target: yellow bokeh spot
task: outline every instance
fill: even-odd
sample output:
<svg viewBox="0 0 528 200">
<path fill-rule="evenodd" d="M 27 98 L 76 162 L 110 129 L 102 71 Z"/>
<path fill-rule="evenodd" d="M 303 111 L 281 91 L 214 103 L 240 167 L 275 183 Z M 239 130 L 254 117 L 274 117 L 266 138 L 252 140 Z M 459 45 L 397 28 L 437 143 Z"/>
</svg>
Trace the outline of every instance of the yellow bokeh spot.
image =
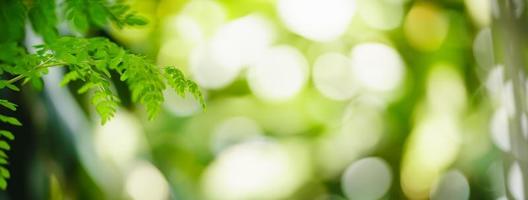
<svg viewBox="0 0 528 200">
<path fill-rule="evenodd" d="M 404 33 L 410 45 L 417 49 L 424 51 L 432 51 L 438 49 L 443 43 L 447 35 L 449 26 L 449 21 L 446 15 L 442 11 L 441 9 L 430 3 L 418 3 L 412 7 L 407 16 L 404 23 Z"/>
</svg>

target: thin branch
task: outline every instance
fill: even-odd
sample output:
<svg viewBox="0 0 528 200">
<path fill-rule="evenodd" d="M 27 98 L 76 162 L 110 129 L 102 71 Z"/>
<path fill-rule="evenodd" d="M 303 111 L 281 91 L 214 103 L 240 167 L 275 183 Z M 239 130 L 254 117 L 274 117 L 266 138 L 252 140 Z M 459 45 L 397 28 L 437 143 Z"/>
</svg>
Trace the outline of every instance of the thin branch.
<svg viewBox="0 0 528 200">
<path fill-rule="evenodd" d="M 64 62 L 56 62 L 48 63 L 44 62 L 44 63 L 35 67 L 35 69 L 41 68 L 45 68 L 58 66 L 62 66 L 68 64 Z M 12 84 L 24 78 L 26 76 L 23 74 L 21 74 L 7 81 L 8 84 Z"/>
</svg>

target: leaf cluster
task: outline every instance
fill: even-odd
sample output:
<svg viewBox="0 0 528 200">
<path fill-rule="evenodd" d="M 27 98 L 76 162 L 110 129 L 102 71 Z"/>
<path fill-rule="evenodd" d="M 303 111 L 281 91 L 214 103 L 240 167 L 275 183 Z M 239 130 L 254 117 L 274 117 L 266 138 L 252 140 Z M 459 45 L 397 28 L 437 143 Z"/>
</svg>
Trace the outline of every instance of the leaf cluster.
<svg viewBox="0 0 528 200">
<path fill-rule="evenodd" d="M 113 90 L 111 82 L 112 70 L 118 73 L 119 79 L 127 84 L 132 94 L 132 101 L 144 105 L 150 119 L 157 115 L 164 100 L 163 93 L 167 84 L 175 90 L 179 95 L 184 96 L 186 92 L 192 93 L 204 106 L 203 98 L 197 85 L 185 77 L 179 69 L 171 66 L 160 68 L 143 56 L 132 53 L 113 43 L 106 38 L 98 37 L 93 38 L 61 37 L 53 42 L 36 46 L 37 50 L 35 54 L 23 54 L 11 64 L 4 63 L 0 72 L 6 72 L 14 76 L 23 77 L 23 83 L 31 82 L 35 87 L 40 88 L 42 84 L 40 78 L 47 73 L 49 67 L 65 66 L 68 70 L 60 84 L 66 85 L 73 81 L 79 81 L 83 83 L 77 92 L 81 94 L 90 93 L 91 102 L 100 116 L 103 124 L 113 117 L 119 104 L 120 100 Z M 7 87 L 15 87 L 11 81 L 5 81 Z"/>
<path fill-rule="evenodd" d="M 72 29 L 76 30 L 82 34 L 87 33 L 91 27 L 100 28 L 106 27 L 110 21 L 119 27 L 127 26 L 144 25 L 148 23 L 147 19 L 132 11 L 129 6 L 124 3 L 104 0 L 64 0 L 61 4 L 57 4 L 55 0 L 33 0 L 29 1 L 17 0 L 0 0 L 0 27 L 3 31 L 0 31 L 0 43 L 9 42 L 18 42 L 24 39 L 26 18 L 30 22 L 32 27 L 35 32 L 43 37 L 46 42 L 50 42 L 60 37 L 57 27 L 61 22 L 68 22 Z"/>
<path fill-rule="evenodd" d="M 7 181 L 10 177 L 10 173 L 7 167 L 8 163 L 8 156 L 6 152 L 11 148 L 8 141 L 14 140 L 15 137 L 13 133 L 7 130 L 0 130 L 0 189 L 4 190 L 7 186 Z M 8 116 L 0 113 L 0 122 L 8 124 L 15 126 L 20 126 L 22 125 L 20 121 L 14 117 Z M 7 100 L 0 99 L 0 107 L 13 111 L 17 111 L 17 105 Z M 2 80 L 0 83 L 0 89 L 9 88 L 7 89 L 18 91 L 18 87 L 8 83 L 7 81 Z"/>
<path fill-rule="evenodd" d="M 186 78 L 181 71 L 172 66 L 160 68 L 143 56 L 131 52 L 104 38 L 99 37 L 89 38 L 62 36 L 57 28 L 62 22 L 66 22 L 75 30 L 82 35 L 86 34 L 91 28 L 104 28 L 110 22 L 118 27 L 140 25 L 146 24 L 147 20 L 131 10 L 129 6 L 120 1 L 100 0 L 64 0 L 59 4 L 54 0 L 0 0 L 0 77 L 9 79 L 0 79 L 0 90 L 7 89 L 15 91 L 20 91 L 17 85 L 19 80 L 23 84 L 30 83 L 34 88 L 39 89 L 43 87 L 42 77 L 47 74 L 50 67 L 64 67 L 68 69 L 61 84 L 66 85 L 75 81 L 80 82 L 82 86 L 78 90 L 78 94 L 87 94 L 100 117 L 103 124 L 113 117 L 120 103 L 120 99 L 115 93 L 111 80 L 113 74 L 117 74 L 120 80 L 126 83 L 132 94 L 132 101 L 144 105 L 150 120 L 160 111 L 160 106 L 164 100 L 163 93 L 168 84 L 178 94 L 182 96 L 189 92 L 205 107 L 203 97 L 197 85 L 192 81 Z M 6 166 L 8 164 L 6 151 L 11 148 L 6 140 L 14 140 L 14 135 L 6 130 L 0 130 L 0 189 L 5 189 L 10 174 Z M 22 46 L 25 36 L 26 22 L 30 23 L 33 31 L 42 37 L 46 43 L 35 46 L 36 53 L 30 53 Z M 20 120 L 0 113 L 0 123 L 8 124 L 14 126 L 21 126 Z M 0 99 L 0 107 L 13 111 L 17 111 L 17 105 L 5 99 Z"/>
</svg>

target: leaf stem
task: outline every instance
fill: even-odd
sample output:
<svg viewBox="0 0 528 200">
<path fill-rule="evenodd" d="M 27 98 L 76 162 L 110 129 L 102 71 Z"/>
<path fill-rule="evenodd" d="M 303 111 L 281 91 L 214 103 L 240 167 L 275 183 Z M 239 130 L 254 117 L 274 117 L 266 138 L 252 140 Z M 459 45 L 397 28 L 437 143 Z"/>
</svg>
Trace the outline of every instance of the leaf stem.
<svg viewBox="0 0 528 200">
<path fill-rule="evenodd" d="M 66 65 L 68 63 L 62 62 L 53 62 L 49 63 L 43 63 L 35 67 L 35 69 L 42 68 L 46 68 L 50 67 Z M 21 74 L 7 81 L 8 84 L 12 84 L 24 78 L 26 76 L 23 74 Z"/>
</svg>

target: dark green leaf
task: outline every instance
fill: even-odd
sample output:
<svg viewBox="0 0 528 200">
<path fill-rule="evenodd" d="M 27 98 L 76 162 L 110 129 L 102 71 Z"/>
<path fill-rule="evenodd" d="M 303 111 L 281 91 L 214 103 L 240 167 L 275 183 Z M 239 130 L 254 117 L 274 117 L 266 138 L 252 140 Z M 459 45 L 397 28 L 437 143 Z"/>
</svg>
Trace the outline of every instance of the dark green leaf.
<svg viewBox="0 0 528 200">
<path fill-rule="evenodd" d="M 7 180 L 4 178 L 0 178 L 0 188 L 1 190 L 5 190 L 7 187 Z"/>
<path fill-rule="evenodd" d="M 0 0 L 0 25 L 1 29 L 0 34 L 0 43 L 9 42 L 16 42 L 21 41 L 24 37 L 24 33 L 26 13 L 25 6 L 23 5 L 23 1 L 11 0 Z"/>
<path fill-rule="evenodd" d="M 32 5 L 30 9 L 28 14 L 33 28 L 38 34 L 42 35 L 45 41 L 49 42 L 53 41 L 58 38 L 58 31 L 56 30 L 57 18 L 55 12 L 55 0 L 35 0 Z"/>
<path fill-rule="evenodd" d="M 10 178 L 10 174 L 9 170 L 8 170 L 4 167 L 0 167 L 0 175 L 5 178 Z"/>
<path fill-rule="evenodd" d="M 21 126 L 22 125 L 18 119 L 16 119 L 16 118 L 3 115 L 0 114 L 0 121 L 2 121 L 2 122 L 17 126 Z"/>
<path fill-rule="evenodd" d="M 0 135 L 1 135 L 9 139 L 10 140 L 14 140 L 15 136 L 10 132 L 5 130 L 0 130 Z"/>
<path fill-rule="evenodd" d="M 6 153 L 2 150 L 0 150 L 0 157 L 5 158 L 7 158 L 8 157 Z"/>
<path fill-rule="evenodd" d="M 7 100 L 1 99 L 0 100 L 0 105 L 14 111 L 16 111 L 17 107 L 16 109 L 17 105 Z"/>
<path fill-rule="evenodd" d="M 39 78 L 32 78 L 31 81 L 32 86 L 38 91 L 41 91 L 43 88 L 43 81 Z"/>
<path fill-rule="evenodd" d="M 91 1 L 93 2 L 89 4 L 88 9 L 89 14 L 91 19 L 94 24 L 100 27 L 104 27 L 106 25 L 107 21 L 108 13 L 106 9 L 103 5 L 104 2 L 102 1 Z"/>
<path fill-rule="evenodd" d="M 149 22 L 148 21 L 146 18 L 133 14 L 129 14 L 125 19 L 125 23 L 128 25 L 134 26 L 135 25 L 145 25 Z"/>
<path fill-rule="evenodd" d="M 10 146 L 7 142 L 0 140 L 0 147 L 1 149 L 10 150 Z"/>
</svg>

